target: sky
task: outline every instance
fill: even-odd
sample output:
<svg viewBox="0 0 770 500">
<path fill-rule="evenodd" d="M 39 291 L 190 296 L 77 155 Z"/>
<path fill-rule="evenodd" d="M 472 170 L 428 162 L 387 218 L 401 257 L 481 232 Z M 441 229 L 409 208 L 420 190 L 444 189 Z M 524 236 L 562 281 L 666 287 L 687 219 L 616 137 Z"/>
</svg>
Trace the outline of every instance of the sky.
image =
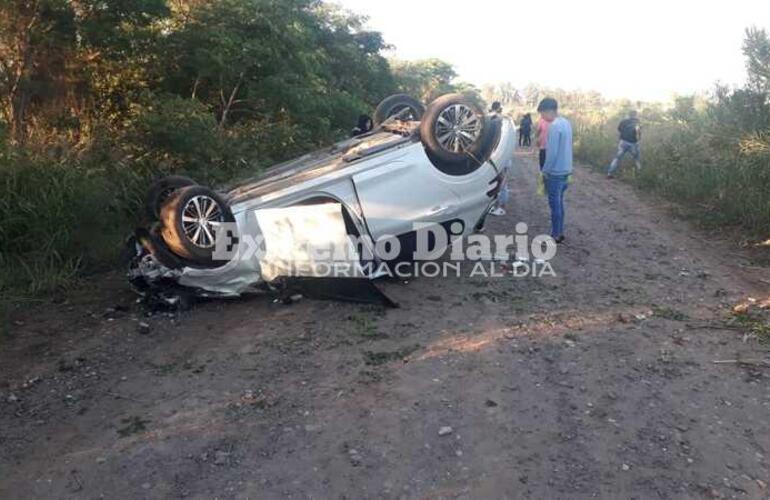
<svg viewBox="0 0 770 500">
<path fill-rule="evenodd" d="M 745 82 L 745 67 L 741 48 L 745 28 L 753 25 L 770 29 L 770 0 L 697 1 L 693 0 L 644 0 L 640 1 L 562 0 L 529 1 L 511 0 L 333 0 L 345 8 L 369 16 L 368 27 L 382 32 L 387 42 L 395 46 L 395 50 L 387 55 L 402 59 L 439 58 L 454 64 L 462 79 L 478 85 L 508 81 L 522 87 L 530 82 L 567 89 L 598 90 L 608 97 L 641 100 L 666 100 L 677 94 L 709 91 L 716 82 L 733 85 Z"/>
</svg>

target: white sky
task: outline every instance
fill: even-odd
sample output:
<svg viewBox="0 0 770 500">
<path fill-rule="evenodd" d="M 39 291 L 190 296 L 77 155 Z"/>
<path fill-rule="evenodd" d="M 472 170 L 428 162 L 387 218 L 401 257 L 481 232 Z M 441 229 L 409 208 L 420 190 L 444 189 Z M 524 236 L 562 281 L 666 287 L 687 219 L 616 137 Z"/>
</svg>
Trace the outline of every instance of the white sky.
<svg viewBox="0 0 770 500">
<path fill-rule="evenodd" d="M 635 0 L 631 1 L 569 0 L 522 1 L 518 0 L 334 0 L 352 11 L 370 16 L 369 27 L 383 32 L 387 42 L 396 46 L 394 56 L 403 59 L 438 57 L 454 64 L 462 79 L 478 84 L 509 81 L 518 86 L 531 82 L 568 89 L 594 89 L 610 97 L 652 100 L 669 98 L 673 95 L 710 90 L 716 81 L 728 84 L 741 84 L 745 79 L 744 60 L 741 51 L 744 29 L 749 26 L 770 27 L 770 0 L 699 1 L 695 0 Z"/>
</svg>

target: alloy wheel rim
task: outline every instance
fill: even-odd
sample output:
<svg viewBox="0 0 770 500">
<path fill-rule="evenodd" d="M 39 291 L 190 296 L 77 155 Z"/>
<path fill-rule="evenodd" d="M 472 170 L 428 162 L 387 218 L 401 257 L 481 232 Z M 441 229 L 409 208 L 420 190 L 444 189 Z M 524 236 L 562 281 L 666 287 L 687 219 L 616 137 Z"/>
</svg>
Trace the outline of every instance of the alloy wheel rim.
<svg viewBox="0 0 770 500">
<path fill-rule="evenodd" d="M 186 203 L 182 213 L 182 223 L 185 236 L 197 247 L 206 249 L 211 248 L 215 245 L 216 239 L 216 233 L 222 221 L 222 213 L 216 200 L 208 196 L 202 195 L 198 195 L 193 197 Z"/>
<path fill-rule="evenodd" d="M 461 104 L 455 104 L 442 110 L 438 117 L 436 127 L 436 137 L 440 146 L 444 149 L 450 152 L 459 154 L 464 153 L 477 143 L 480 137 L 482 122 L 480 117 L 468 106 Z"/>
</svg>

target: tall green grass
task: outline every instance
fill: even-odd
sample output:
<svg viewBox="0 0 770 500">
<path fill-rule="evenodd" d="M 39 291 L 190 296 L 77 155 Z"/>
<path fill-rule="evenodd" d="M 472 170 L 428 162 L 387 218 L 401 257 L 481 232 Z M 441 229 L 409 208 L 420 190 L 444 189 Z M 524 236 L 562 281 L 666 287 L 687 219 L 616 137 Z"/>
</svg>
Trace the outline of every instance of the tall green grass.
<svg viewBox="0 0 770 500">
<path fill-rule="evenodd" d="M 632 161 L 627 157 L 621 168 L 621 177 L 634 182 L 639 188 L 659 194 L 682 205 L 699 220 L 710 225 L 728 225 L 739 226 L 759 237 L 767 238 L 770 234 L 770 141 L 768 135 L 760 132 L 748 131 L 714 119 L 713 110 L 693 108 L 683 114 L 675 108 L 664 113 L 656 109 L 641 113 L 643 136 L 641 144 L 643 169 L 634 175 Z M 618 136 L 616 128 L 624 113 L 619 112 L 607 117 L 592 117 L 580 116 L 575 119 L 575 158 L 602 170 L 606 169 L 617 150 Z"/>
<path fill-rule="evenodd" d="M 29 145 L 23 149 L 0 146 L 0 301 L 12 302 L 72 286 L 88 272 L 117 267 L 125 239 L 137 224 L 144 224 L 144 193 L 154 179 L 173 173 L 188 175 L 202 184 L 216 186 L 253 173 L 262 167 L 312 148 L 320 138 L 311 136 L 287 120 L 236 125 L 221 131 L 206 110 L 188 100 L 164 99 L 157 107 L 137 118 L 127 133 L 111 131 L 79 148 L 52 150 L 48 142 L 39 146 Z"/>
<path fill-rule="evenodd" d="M 52 162 L 40 159 L 14 157 L 5 159 L 0 166 L 0 274 L 0 292 L 34 295 L 70 284 L 84 266 L 97 267 L 106 263 L 116 252 L 116 248 L 131 219 L 130 213 L 136 206 L 141 180 L 129 172 L 114 168 L 97 168 L 70 161 Z"/>
</svg>

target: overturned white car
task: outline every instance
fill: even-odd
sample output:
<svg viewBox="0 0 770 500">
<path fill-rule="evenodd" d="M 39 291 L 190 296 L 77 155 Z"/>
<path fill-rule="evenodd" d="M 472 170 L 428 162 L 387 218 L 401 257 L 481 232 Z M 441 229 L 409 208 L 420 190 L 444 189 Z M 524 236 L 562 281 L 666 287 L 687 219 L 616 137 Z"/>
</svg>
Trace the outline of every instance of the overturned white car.
<svg viewBox="0 0 770 500">
<path fill-rule="evenodd" d="M 220 193 L 176 175 L 157 181 L 148 193 L 148 210 L 157 221 L 150 229 L 138 228 L 132 243 L 133 251 L 129 272 L 130 282 L 142 293 L 160 293 L 170 297 L 181 290 L 205 296 L 236 296 L 253 289 L 286 288 L 288 282 L 328 291 L 327 296 L 367 301 L 356 286 L 345 292 L 345 285 L 377 278 L 376 266 L 364 265 L 386 261 L 407 261 L 413 256 L 417 228 L 435 224 L 447 229 L 451 239 L 479 230 L 504 181 L 515 147 L 515 126 L 509 118 L 487 114 L 465 96 L 453 94 L 440 97 L 426 107 L 406 94 L 387 97 L 374 112 L 374 130 L 270 169 L 253 179 Z M 450 241 L 432 241 L 433 246 L 447 245 Z"/>
</svg>

